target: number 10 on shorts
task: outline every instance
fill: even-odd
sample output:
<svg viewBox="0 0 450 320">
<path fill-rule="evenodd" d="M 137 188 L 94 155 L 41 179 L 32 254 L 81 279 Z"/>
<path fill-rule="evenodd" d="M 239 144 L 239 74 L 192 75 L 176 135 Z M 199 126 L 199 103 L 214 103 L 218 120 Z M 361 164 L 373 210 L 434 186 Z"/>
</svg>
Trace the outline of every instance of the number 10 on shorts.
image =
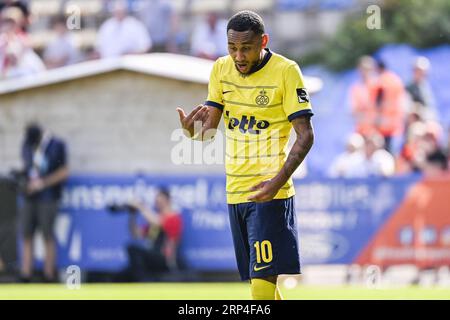
<svg viewBox="0 0 450 320">
<path fill-rule="evenodd" d="M 259 263 L 263 262 L 267 263 L 271 262 L 273 258 L 272 247 L 271 242 L 267 240 L 265 240 L 261 242 L 257 241 L 253 244 L 256 250 L 256 255 L 257 263 Z"/>
</svg>

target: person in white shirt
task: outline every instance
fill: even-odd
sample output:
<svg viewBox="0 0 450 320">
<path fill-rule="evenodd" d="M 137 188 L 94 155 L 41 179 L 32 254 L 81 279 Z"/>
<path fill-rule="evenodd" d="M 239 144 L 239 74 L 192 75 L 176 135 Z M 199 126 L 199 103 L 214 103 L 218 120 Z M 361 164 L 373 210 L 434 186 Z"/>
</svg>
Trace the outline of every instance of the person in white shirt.
<svg viewBox="0 0 450 320">
<path fill-rule="evenodd" d="M 56 18 L 53 24 L 53 29 L 56 35 L 56 38 L 48 44 L 44 51 L 43 55 L 44 61 L 46 65 L 49 69 L 61 67 L 72 64 L 78 61 L 79 57 L 79 53 L 75 45 L 74 40 L 72 36 L 68 31 L 66 25 L 66 20 L 64 16 Z"/>
<path fill-rule="evenodd" d="M 328 175 L 335 178 L 339 177 L 344 178 L 350 178 L 361 177 L 362 173 L 359 167 L 364 161 L 364 154 L 363 150 L 364 146 L 364 140 L 363 136 L 357 133 L 354 133 L 347 139 L 346 150 L 335 158 L 329 170 Z"/>
<path fill-rule="evenodd" d="M 219 18 L 216 13 L 211 12 L 207 15 L 206 19 L 196 26 L 193 32 L 191 43 L 191 54 L 198 57 L 214 60 L 220 57 L 228 54 L 227 42 L 228 44 L 226 28 L 227 21 Z"/>
<path fill-rule="evenodd" d="M 375 134 L 364 138 L 365 142 L 364 151 L 365 157 L 360 167 L 361 172 L 363 177 L 370 177 L 377 176 L 388 177 L 394 175 L 395 171 L 395 160 L 393 156 L 388 151 L 384 149 L 384 138 L 380 135 Z"/>
<path fill-rule="evenodd" d="M 140 19 L 146 26 L 152 40 L 152 52 L 178 52 L 177 42 L 179 23 L 179 17 L 174 8 L 173 2 L 169 0 L 147 0 L 142 2 L 139 9 L 138 16 Z"/>
<path fill-rule="evenodd" d="M 129 15 L 126 2 L 124 1 L 115 1 L 113 5 L 113 16 L 102 24 L 98 33 L 97 46 L 97 50 L 101 58 L 106 58 L 117 57 L 128 54 L 139 54 L 148 52 L 152 46 L 152 41 L 148 32 L 144 24 L 137 19 Z"/>
<path fill-rule="evenodd" d="M 351 178 L 363 178 L 379 176 L 386 177 L 394 175 L 395 171 L 395 159 L 388 151 L 383 148 L 384 144 L 384 140 L 382 136 L 378 134 L 371 135 L 364 138 L 360 135 L 356 133 L 350 136 L 347 145 L 347 150 L 336 158 L 330 168 L 328 173 L 330 177 Z"/>
</svg>

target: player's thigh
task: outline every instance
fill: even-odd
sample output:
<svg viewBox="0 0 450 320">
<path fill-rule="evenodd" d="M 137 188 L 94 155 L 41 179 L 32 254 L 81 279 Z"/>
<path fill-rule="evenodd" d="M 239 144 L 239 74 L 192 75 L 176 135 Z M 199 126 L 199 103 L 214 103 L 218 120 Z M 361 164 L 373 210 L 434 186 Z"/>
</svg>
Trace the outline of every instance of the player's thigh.
<svg viewBox="0 0 450 320">
<path fill-rule="evenodd" d="M 268 206 L 269 202 L 261 204 L 255 202 L 247 217 L 248 240 L 250 248 L 250 259 L 252 263 L 252 269 L 256 266 L 256 271 L 260 268 L 273 268 L 272 262 L 277 258 L 276 255 L 278 244 L 278 234 L 282 232 L 283 219 L 281 214 L 272 206 Z"/>
<path fill-rule="evenodd" d="M 233 240 L 234 245 L 236 250 L 245 254 L 249 254 L 248 237 L 247 227 L 245 219 L 245 212 L 246 214 L 248 204 L 237 204 L 235 205 L 228 205 L 228 208 L 230 224 Z"/>
<path fill-rule="evenodd" d="M 249 260 L 250 252 L 246 221 L 245 220 L 245 216 L 248 208 L 248 204 L 229 204 L 228 207 L 230 221 L 230 225 L 231 229 L 236 260 L 239 272 L 242 280 L 250 280 L 249 265 L 250 261 Z"/>
<path fill-rule="evenodd" d="M 299 270 L 299 260 L 297 228 L 293 200 L 293 198 L 287 199 L 278 199 L 262 203 L 255 203 L 254 208 L 248 218 L 248 225 L 249 241 L 251 252 L 250 258 L 251 262 L 252 277 L 264 278 L 285 273 L 297 273 Z"/>
</svg>

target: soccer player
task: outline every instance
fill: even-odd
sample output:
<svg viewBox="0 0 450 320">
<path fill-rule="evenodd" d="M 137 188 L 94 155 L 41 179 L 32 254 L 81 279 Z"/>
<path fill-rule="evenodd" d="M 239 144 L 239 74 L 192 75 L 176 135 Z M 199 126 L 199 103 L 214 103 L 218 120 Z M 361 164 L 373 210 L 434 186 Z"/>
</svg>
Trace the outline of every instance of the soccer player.
<svg viewBox="0 0 450 320">
<path fill-rule="evenodd" d="M 177 108 L 181 124 L 187 135 L 195 140 L 206 140 L 212 137 L 211 131 L 217 128 L 222 115 L 225 123 L 226 153 L 226 191 L 230 222 L 238 267 L 242 280 L 250 280 L 252 298 L 265 300 L 282 299 L 277 284 L 277 277 L 281 274 L 300 274 L 300 267 L 296 217 L 294 207 L 294 189 L 291 176 L 304 159 L 312 146 L 314 137 L 311 121 L 312 112 L 310 101 L 299 66 L 293 61 L 271 51 L 268 47 L 269 36 L 265 32 L 263 20 L 259 15 L 251 11 L 241 11 L 230 18 L 227 25 L 228 55 L 220 58 L 215 62 L 210 78 L 207 101 L 188 114 L 181 108 Z M 288 154 L 286 150 L 292 126 L 296 133 L 296 141 Z M 200 132 L 194 132 L 194 122 L 202 123 Z"/>
</svg>

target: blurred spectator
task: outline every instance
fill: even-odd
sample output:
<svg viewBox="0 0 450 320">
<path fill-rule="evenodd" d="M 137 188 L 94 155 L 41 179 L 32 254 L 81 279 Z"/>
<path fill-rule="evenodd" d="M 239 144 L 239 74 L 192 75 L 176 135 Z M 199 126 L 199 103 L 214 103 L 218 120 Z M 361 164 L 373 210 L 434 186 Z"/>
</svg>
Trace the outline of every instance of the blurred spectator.
<svg viewBox="0 0 450 320">
<path fill-rule="evenodd" d="M 99 29 L 97 41 L 97 50 L 101 58 L 117 57 L 122 55 L 131 54 L 138 54 L 148 52 L 152 46 L 152 41 L 148 33 L 144 24 L 137 19 L 129 15 L 126 1 L 117 0 L 113 4 L 113 16 L 104 22 Z"/>
<path fill-rule="evenodd" d="M 379 177 L 387 177 L 392 176 L 395 172 L 395 164 L 394 157 L 387 151 L 383 148 L 384 144 L 383 137 L 378 134 L 373 134 L 364 138 L 364 147 L 363 156 L 360 163 L 354 163 L 354 167 L 352 169 L 351 176 L 356 178 Z"/>
<path fill-rule="evenodd" d="M 203 58 L 214 60 L 221 56 L 228 55 L 227 42 L 228 44 L 226 28 L 227 21 L 219 18 L 217 14 L 213 12 L 207 14 L 204 20 L 197 24 L 193 32 L 191 43 L 191 54 Z"/>
<path fill-rule="evenodd" d="M 397 163 L 397 173 L 422 172 L 427 168 L 427 159 L 433 154 L 442 154 L 445 156 L 444 150 L 440 146 L 439 142 L 442 131 L 440 125 L 435 122 L 426 122 L 420 119 L 409 125 L 408 132 L 408 138 L 401 151 Z"/>
<path fill-rule="evenodd" d="M 448 167 L 450 167 L 450 126 L 447 131 L 447 147 L 446 149 L 448 161 Z"/>
<path fill-rule="evenodd" d="M 350 89 L 350 100 L 352 113 L 355 123 L 355 131 L 364 136 L 372 134 L 376 132 L 375 122 L 376 116 L 376 111 L 375 102 L 377 90 L 375 72 L 375 62 L 373 58 L 369 56 L 364 56 L 359 59 L 358 68 L 360 78 L 358 82 L 352 85 Z"/>
<path fill-rule="evenodd" d="M 127 271 L 131 277 L 131 281 L 143 281 L 154 280 L 159 273 L 172 270 L 176 270 L 180 267 L 179 244 L 182 232 L 182 220 L 181 215 L 172 208 L 169 191 L 165 189 L 160 189 L 157 194 L 155 200 L 155 205 L 156 213 L 143 203 L 136 201 L 130 204 L 134 208 L 143 216 L 146 222 L 143 228 L 139 228 L 134 219 L 130 225 L 133 237 L 138 240 L 145 240 L 145 243 L 137 242 L 130 244 L 127 248 L 129 259 L 129 266 Z"/>
<path fill-rule="evenodd" d="M 27 45 L 27 41 L 19 27 L 17 20 L 20 13 L 17 8 L 9 8 L 3 12 L 0 22 L 0 78 L 7 78 L 28 75 L 36 73 L 45 70 L 45 65 L 36 53 Z"/>
<path fill-rule="evenodd" d="M 173 4 L 168 0 L 148 0 L 143 2 L 143 6 L 139 11 L 139 16 L 148 29 L 152 42 L 152 52 L 177 52 L 176 34 L 178 27 L 178 17 L 173 7 Z"/>
<path fill-rule="evenodd" d="M 384 144 L 384 141 L 381 135 L 377 134 L 370 135 L 363 138 L 358 134 L 357 134 L 350 137 L 347 147 L 347 151 L 338 157 L 333 164 L 330 175 L 334 177 L 357 178 L 365 178 L 369 177 L 382 176 L 386 177 L 391 176 L 395 173 L 395 162 L 393 156 L 383 148 Z"/>
<path fill-rule="evenodd" d="M 417 156 L 415 160 L 417 165 L 422 169 L 423 169 L 429 156 L 436 153 L 440 153 L 445 154 L 439 143 L 439 125 L 435 123 L 428 123 L 426 127 L 425 133 L 421 136 L 418 142 L 418 151 Z"/>
<path fill-rule="evenodd" d="M 377 111 L 376 126 L 378 130 L 384 138 L 385 142 L 385 149 L 391 152 L 391 142 L 392 138 L 401 134 L 403 130 L 404 113 L 405 93 L 404 87 L 401 79 L 394 72 L 387 70 L 384 62 L 378 61 L 377 65 L 378 77 L 377 81 L 378 87 L 376 97 L 376 109 Z"/>
<path fill-rule="evenodd" d="M 399 174 L 405 174 L 420 171 L 420 168 L 416 165 L 415 160 L 419 151 L 419 141 L 426 131 L 426 125 L 419 113 L 412 112 L 407 116 L 404 135 L 404 141 L 396 162 L 396 172 Z"/>
<path fill-rule="evenodd" d="M 448 160 L 446 154 L 441 150 L 437 150 L 427 155 L 426 161 L 424 165 L 423 172 L 426 177 L 439 178 L 447 178 L 446 176 L 448 173 Z"/>
<path fill-rule="evenodd" d="M 21 276 L 21 280 L 25 282 L 29 282 L 32 276 L 33 270 L 33 237 L 37 227 L 41 229 L 44 237 L 45 245 L 44 277 L 45 281 L 52 282 L 56 280 L 55 264 L 56 258 L 56 251 L 53 231 L 55 221 L 59 208 L 63 184 L 68 176 L 68 172 L 66 146 L 64 142 L 53 135 L 36 124 L 31 124 L 26 128 L 25 139 L 22 148 L 22 158 L 28 183 L 27 184 L 23 214 L 22 229 L 24 237 Z"/>
<path fill-rule="evenodd" d="M 383 148 L 384 144 L 383 138 L 379 134 L 375 134 L 370 136 L 365 137 L 364 156 L 365 154 L 364 160 L 360 167 L 362 176 L 366 177 L 375 176 L 382 176 L 386 177 L 391 176 L 395 173 L 395 162 L 393 157 L 388 151 Z"/>
<path fill-rule="evenodd" d="M 329 172 L 329 176 L 334 177 L 351 178 L 360 176 L 360 170 L 357 166 L 361 165 L 364 160 L 364 155 L 363 151 L 364 143 L 364 139 L 359 133 L 353 133 L 348 139 L 346 147 L 346 151 L 338 156 L 333 162 L 330 168 Z"/>
<path fill-rule="evenodd" d="M 17 21 L 19 29 L 25 33 L 30 22 L 30 11 L 28 7 L 28 2 L 26 1 L 14 0 L 2 0 L 0 3 L 0 16 L 7 10 L 10 8 L 16 8 L 21 12 L 20 19 L 21 20 Z"/>
<path fill-rule="evenodd" d="M 429 83 L 427 79 L 428 72 L 430 67 L 430 63 L 428 59 L 424 57 L 420 57 L 415 60 L 413 70 L 413 79 L 411 83 L 407 86 L 407 90 L 410 96 L 412 105 L 410 109 L 415 112 L 419 113 L 423 119 L 428 120 L 437 120 L 437 111 L 435 103 L 435 99 Z"/>
<path fill-rule="evenodd" d="M 66 19 L 63 15 L 55 19 L 52 27 L 55 33 L 56 38 L 48 44 L 44 51 L 43 55 L 44 61 L 46 65 L 49 69 L 61 67 L 75 63 L 79 57 L 79 53 L 75 45 L 72 35 L 68 32 L 66 24 Z"/>
</svg>

